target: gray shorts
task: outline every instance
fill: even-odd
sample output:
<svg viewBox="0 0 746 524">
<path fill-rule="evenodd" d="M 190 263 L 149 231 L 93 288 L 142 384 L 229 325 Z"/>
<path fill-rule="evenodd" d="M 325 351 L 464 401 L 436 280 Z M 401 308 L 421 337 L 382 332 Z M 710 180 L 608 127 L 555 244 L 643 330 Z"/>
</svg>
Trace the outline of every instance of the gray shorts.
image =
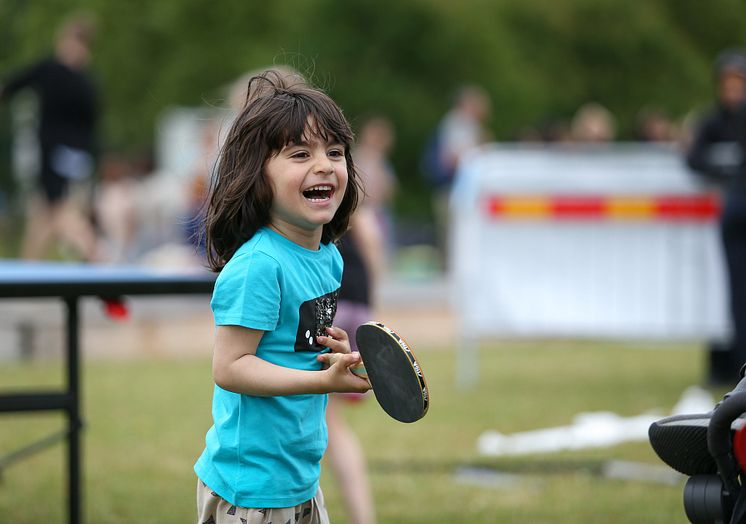
<svg viewBox="0 0 746 524">
<path fill-rule="evenodd" d="M 198 479 L 197 486 L 197 507 L 198 515 L 197 524 L 257 524 L 284 523 L 288 522 L 302 524 L 330 524 L 322 492 L 320 488 L 312 499 L 294 507 L 284 508 L 246 508 L 235 506 L 223 499 L 209 488 L 205 483 Z"/>
</svg>

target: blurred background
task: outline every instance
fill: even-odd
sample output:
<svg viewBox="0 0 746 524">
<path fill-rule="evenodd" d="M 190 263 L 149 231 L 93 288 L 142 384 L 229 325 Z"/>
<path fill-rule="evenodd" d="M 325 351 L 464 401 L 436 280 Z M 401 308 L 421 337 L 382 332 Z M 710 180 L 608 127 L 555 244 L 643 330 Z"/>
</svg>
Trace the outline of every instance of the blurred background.
<svg viewBox="0 0 746 524">
<path fill-rule="evenodd" d="M 734 186 L 691 157 L 705 118 L 721 105 L 719 54 L 746 45 L 746 4 L 737 0 L 652 0 L 640 3 L 615 0 L 431 0 L 148 2 L 0 0 L 0 88 L 55 51 L 65 17 L 80 11 L 96 23 L 86 72 L 96 92 L 91 175 L 70 181 L 70 198 L 87 228 L 35 249 L 28 237 L 35 208 L 41 99 L 27 88 L 0 97 L 0 256 L 166 267 L 203 266 L 195 234 L 209 175 L 249 73 L 275 65 L 294 67 L 339 103 L 357 134 L 356 156 L 374 209 L 381 257 L 373 305 L 377 318 L 398 329 L 418 351 L 433 396 L 429 416 L 410 427 L 388 420 L 371 399 L 344 410 L 365 449 L 378 522 L 686 522 L 680 499 L 685 478 L 662 465 L 646 441 L 650 421 L 675 412 L 706 411 L 737 381 L 740 364 L 732 286 L 735 263 L 722 239 L 727 229 L 743 247 L 744 221 L 724 227 L 723 215 Z M 210 423 L 212 319 L 206 297 L 172 298 L 131 299 L 128 318 L 116 318 L 96 300 L 85 301 L 86 511 L 90 523 L 193 521 L 193 466 Z M 55 302 L 5 301 L 0 305 L 0 389 L 61 385 L 63 313 Z M 64 466 L 62 450 L 55 448 L 0 469 L 0 514 L 10 522 L 64 521 Z M 62 424 L 55 415 L 3 415 L 0 422 L 0 454 Z M 333 523 L 349 521 L 342 494 L 327 470 L 321 475 Z M 735 59 L 736 92 L 746 101 L 746 71 Z M 746 143 L 738 133 L 723 141 Z"/>
<path fill-rule="evenodd" d="M 0 69 L 7 75 L 50 52 L 56 27 L 76 6 L 95 12 L 99 27 L 91 66 L 101 95 L 100 150 L 120 153 L 134 159 L 156 158 L 161 119 L 171 107 L 225 107 L 225 88 L 245 72 L 277 63 L 293 65 L 330 93 L 354 125 L 373 112 L 388 116 L 396 128 L 396 145 L 390 154 L 402 188 L 393 201 L 398 220 L 427 223 L 431 204 L 417 165 L 426 139 L 448 108 L 457 89 L 464 84 L 480 84 L 491 98 L 493 110 L 487 126 L 497 141 L 558 134 L 583 104 L 593 101 L 603 105 L 615 116 L 618 140 L 637 139 L 641 111 L 650 107 L 662 112 L 678 130 L 691 112 L 706 107 L 712 96 L 712 60 L 721 49 L 741 43 L 744 22 L 741 2 L 719 0 L 716 7 L 704 9 L 698 1 L 656 1 L 641 5 L 615 1 L 543 1 L 447 2 L 284 2 L 272 5 L 226 1 L 215 5 L 186 1 L 163 4 L 92 2 L 55 3 L 6 0 L 0 5 L 3 43 L 0 47 Z M 3 108 L 0 141 L 4 216 L 18 211 L 18 183 L 12 178 L 10 167 L 11 112 Z"/>
</svg>

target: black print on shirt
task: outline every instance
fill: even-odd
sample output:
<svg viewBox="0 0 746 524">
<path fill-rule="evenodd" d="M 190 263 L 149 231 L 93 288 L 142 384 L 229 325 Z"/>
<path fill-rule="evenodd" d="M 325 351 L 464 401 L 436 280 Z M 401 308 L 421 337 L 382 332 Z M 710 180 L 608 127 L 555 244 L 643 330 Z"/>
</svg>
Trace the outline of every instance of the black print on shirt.
<svg viewBox="0 0 746 524">
<path fill-rule="evenodd" d="M 295 351 L 305 351 L 318 352 L 324 349 L 324 346 L 319 345 L 316 341 L 316 336 L 326 335 L 326 328 L 332 326 L 336 312 L 338 290 L 302 303 L 299 309 L 299 323 L 295 345 Z"/>
</svg>

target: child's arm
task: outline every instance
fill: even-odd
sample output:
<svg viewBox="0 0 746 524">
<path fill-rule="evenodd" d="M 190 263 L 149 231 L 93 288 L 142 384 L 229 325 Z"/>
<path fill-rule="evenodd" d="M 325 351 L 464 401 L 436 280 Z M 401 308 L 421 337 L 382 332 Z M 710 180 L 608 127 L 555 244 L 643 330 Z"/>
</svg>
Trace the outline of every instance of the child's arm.
<svg viewBox="0 0 746 524">
<path fill-rule="evenodd" d="M 349 344 L 346 333 L 337 327 L 329 331 L 330 337 L 320 337 L 320 342 L 336 352 L 347 353 L 339 362 L 322 371 L 308 371 L 279 366 L 268 362 L 256 356 L 256 350 L 264 331 L 235 326 L 217 326 L 213 358 L 213 376 L 216 384 L 227 391 L 257 396 L 277 396 L 337 392 L 364 392 L 371 388 L 366 380 L 354 375 L 348 368 L 359 362 L 359 354 L 350 354 Z"/>
</svg>

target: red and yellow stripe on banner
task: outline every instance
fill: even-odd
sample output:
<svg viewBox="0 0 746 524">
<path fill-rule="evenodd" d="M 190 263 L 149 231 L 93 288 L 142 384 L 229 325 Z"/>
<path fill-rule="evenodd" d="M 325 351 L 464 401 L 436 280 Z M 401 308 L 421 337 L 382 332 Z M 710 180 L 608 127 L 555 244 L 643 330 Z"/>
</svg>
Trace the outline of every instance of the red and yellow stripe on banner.
<svg viewBox="0 0 746 524">
<path fill-rule="evenodd" d="M 596 221 L 600 220 L 641 221 L 668 221 L 707 222 L 715 220 L 720 212 L 720 201 L 716 194 L 697 194 L 691 195 L 628 196 L 563 195 L 548 196 L 540 195 L 510 195 L 490 196 L 485 198 L 485 208 L 488 215 L 496 219 L 509 220 L 521 220 Z"/>
</svg>

